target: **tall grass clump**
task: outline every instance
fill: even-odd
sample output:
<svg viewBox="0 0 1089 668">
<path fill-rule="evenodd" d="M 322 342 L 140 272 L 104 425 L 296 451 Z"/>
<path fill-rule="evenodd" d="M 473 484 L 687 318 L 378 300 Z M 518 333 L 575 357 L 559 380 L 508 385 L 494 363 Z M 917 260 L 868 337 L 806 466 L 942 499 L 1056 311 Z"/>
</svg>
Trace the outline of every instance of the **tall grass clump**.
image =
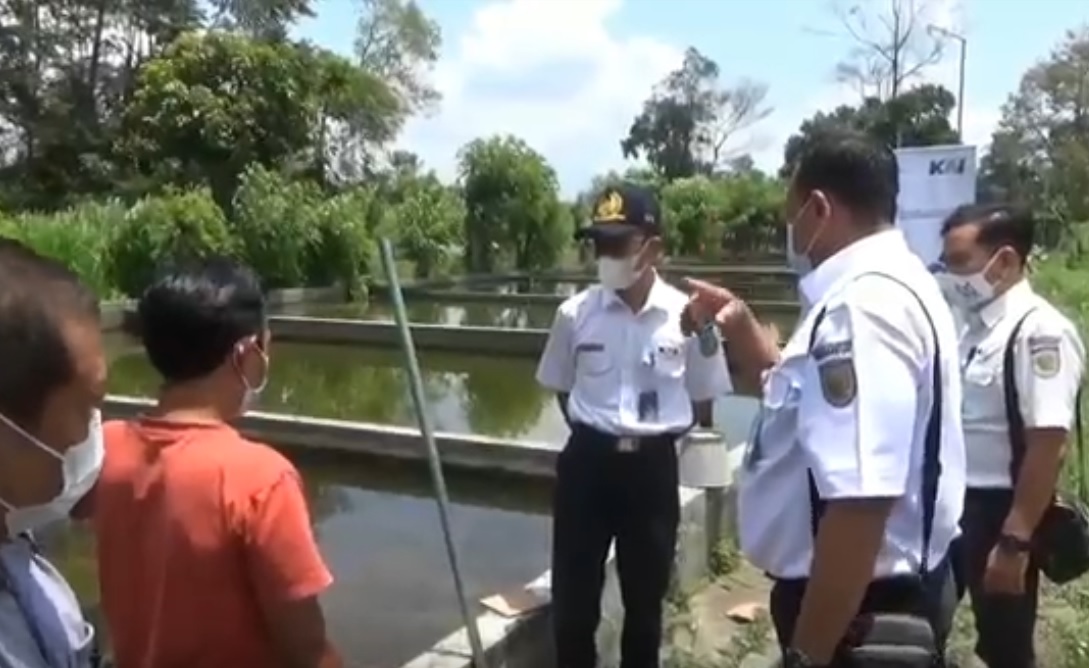
<svg viewBox="0 0 1089 668">
<path fill-rule="evenodd" d="M 109 260 L 118 222 L 125 216 L 125 207 L 120 201 L 111 200 L 104 202 L 89 202 L 55 214 L 26 213 L 5 219 L 0 225 L 0 234 L 19 240 L 42 254 L 60 261 L 78 273 L 86 283 L 104 298 L 116 297 L 118 292 L 112 280 Z"/>
</svg>

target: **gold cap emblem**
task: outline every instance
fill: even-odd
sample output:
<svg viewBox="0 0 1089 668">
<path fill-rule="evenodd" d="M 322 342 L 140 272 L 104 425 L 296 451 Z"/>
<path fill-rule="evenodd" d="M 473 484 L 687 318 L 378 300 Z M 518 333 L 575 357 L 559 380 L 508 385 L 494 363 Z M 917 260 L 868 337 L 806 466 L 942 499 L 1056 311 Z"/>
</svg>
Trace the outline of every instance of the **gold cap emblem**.
<svg viewBox="0 0 1089 668">
<path fill-rule="evenodd" d="M 618 192 L 612 191 L 599 202 L 596 208 L 594 216 L 594 222 L 622 222 L 627 219 L 624 210 L 624 204 L 623 199 Z"/>
</svg>

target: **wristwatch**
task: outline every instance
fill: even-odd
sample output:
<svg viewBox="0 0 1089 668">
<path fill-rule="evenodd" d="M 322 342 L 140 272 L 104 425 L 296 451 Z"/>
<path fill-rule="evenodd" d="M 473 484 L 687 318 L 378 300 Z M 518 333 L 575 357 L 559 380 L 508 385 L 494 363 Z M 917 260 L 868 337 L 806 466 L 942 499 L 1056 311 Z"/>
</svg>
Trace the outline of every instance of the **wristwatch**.
<svg viewBox="0 0 1089 668">
<path fill-rule="evenodd" d="M 998 537 L 996 545 L 1001 550 L 1013 554 L 1021 554 L 1028 553 L 1032 548 L 1032 542 L 1011 534 L 1003 533 Z"/>
</svg>

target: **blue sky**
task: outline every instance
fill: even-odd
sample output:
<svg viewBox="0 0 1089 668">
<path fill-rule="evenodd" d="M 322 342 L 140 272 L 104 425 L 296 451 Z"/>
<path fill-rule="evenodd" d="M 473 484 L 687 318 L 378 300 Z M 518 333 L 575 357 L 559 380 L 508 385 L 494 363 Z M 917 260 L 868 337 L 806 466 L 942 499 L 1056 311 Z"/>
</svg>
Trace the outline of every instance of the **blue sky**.
<svg viewBox="0 0 1089 668">
<path fill-rule="evenodd" d="M 779 165 L 783 143 L 800 122 L 815 111 L 857 101 L 858 92 L 834 80 L 833 67 L 854 45 L 840 29 L 832 7 L 848 8 L 821 0 L 443 0 L 421 0 L 424 10 L 442 26 L 442 59 L 429 75 L 445 98 L 432 116 L 412 120 L 400 140 L 401 146 L 414 151 L 447 178 L 454 176 L 457 148 L 477 136 L 508 132 L 522 137 L 552 163 L 568 196 L 586 187 L 594 174 L 626 165 L 617 145 L 653 84 L 678 65 L 684 49 L 691 44 L 719 63 L 725 83 L 746 78 L 767 84 L 772 115 L 735 140 L 734 148 L 752 153 L 761 169 L 775 170 Z M 930 21 L 967 36 L 965 134 L 967 141 L 984 147 L 999 117 L 1001 104 L 1017 85 L 1023 72 L 1054 49 L 1067 30 L 1089 22 L 1089 5 L 1082 0 L 915 0 Z M 300 26 L 298 34 L 349 56 L 359 9 L 355 0 L 317 0 L 317 16 Z M 956 90 L 959 48 L 953 43 L 942 62 L 928 70 L 924 78 Z M 891 0 L 855 0 L 872 12 L 890 4 Z"/>
</svg>

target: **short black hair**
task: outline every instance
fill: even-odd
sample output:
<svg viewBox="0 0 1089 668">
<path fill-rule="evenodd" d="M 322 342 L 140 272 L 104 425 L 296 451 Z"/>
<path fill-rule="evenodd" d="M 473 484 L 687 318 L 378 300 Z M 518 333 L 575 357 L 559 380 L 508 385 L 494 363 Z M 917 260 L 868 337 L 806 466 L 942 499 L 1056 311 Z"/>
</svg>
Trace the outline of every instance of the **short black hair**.
<svg viewBox="0 0 1089 668">
<path fill-rule="evenodd" d="M 240 339 L 262 333 L 267 325 L 266 303 L 259 279 L 250 269 L 228 258 L 216 256 L 195 261 L 166 270 L 142 295 L 137 308 L 140 336 L 150 362 L 167 383 L 183 382 L 205 377 L 222 365 Z"/>
<path fill-rule="evenodd" d="M 65 324 L 81 319 L 95 324 L 101 319 L 98 297 L 81 280 L 77 274 L 58 261 L 41 255 L 20 242 L 7 238 L 0 238 L 0 413 L 25 428 L 34 428 L 39 422 L 49 395 L 73 379 L 75 364 L 64 334 Z"/>
<path fill-rule="evenodd" d="M 978 225 L 977 241 L 985 247 L 993 250 L 1003 246 L 1010 246 L 1019 255 L 1022 265 L 1026 263 L 1032 251 L 1035 239 L 1035 220 L 1030 209 L 1012 204 L 997 203 L 993 204 L 969 204 L 958 207 L 943 223 L 940 234 L 944 237 L 950 230 L 966 225 Z"/>
<path fill-rule="evenodd" d="M 805 190 L 821 190 L 833 196 L 857 214 L 873 218 L 875 223 L 893 222 L 896 214 L 896 203 L 899 190 L 899 174 L 895 155 L 891 149 L 859 133 L 844 131 L 824 134 L 813 139 L 801 152 L 794 175 L 794 185 Z"/>
</svg>

